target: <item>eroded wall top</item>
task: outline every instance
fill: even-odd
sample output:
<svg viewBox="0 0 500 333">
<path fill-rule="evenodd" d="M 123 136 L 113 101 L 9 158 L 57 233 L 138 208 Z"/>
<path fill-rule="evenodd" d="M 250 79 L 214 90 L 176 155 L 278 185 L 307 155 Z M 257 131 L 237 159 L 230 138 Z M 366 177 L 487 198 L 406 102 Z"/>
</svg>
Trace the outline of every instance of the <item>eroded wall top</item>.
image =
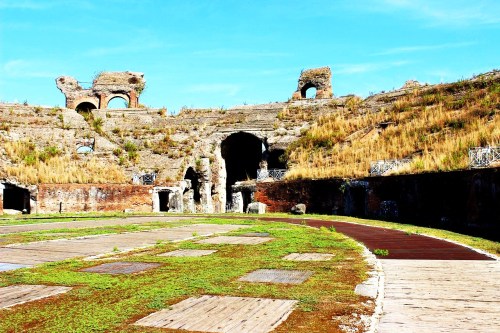
<svg viewBox="0 0 500 333">
<path fill-rule="evenodd" d="M 319 68 L 315 68 L 302 71 L 300 77 L 298 81 L 298 85 L 297 89 L 293 94 L 292 99 L 297 100 L 306 98 L 306 91 L 311 88 L 315 88 L 316 92 L 315 99 L 329 98 L 333 98 L 333 93 L 331 83 L 331 71 L 329 67 L 321 67 Z"/>
<path fill-rule="evenodd" d="M 110 100 L 116 97 L 122 98 L 126 100 L 130 108 L 136 108 L 139 104 L 139 96 L 145 88 L 144 73 L 128 72 L 103 72 L 99 73 L 93 82 L 92 88 L 84 89 L 75 78 L 68 76 L 61 76 L 56 79 L 56 84 L 66 97 L 66 108 L 76 109 L 82 105 L 86 108 L 106 109 Z"/>
</svg>

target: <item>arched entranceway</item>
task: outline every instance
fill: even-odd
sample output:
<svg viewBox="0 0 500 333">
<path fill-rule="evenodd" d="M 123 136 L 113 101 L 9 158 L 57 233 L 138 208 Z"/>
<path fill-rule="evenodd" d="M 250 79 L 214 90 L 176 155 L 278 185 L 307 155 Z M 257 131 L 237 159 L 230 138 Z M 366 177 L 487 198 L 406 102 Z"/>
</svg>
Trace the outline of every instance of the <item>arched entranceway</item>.
<svg viewBox="0 0 500 333">
<path fill-rule="evenodd" d="M 74 109 L 79 113 L 89 113 L 91 110 L 96 109 L 97 109 L 97 106 L 90 102 L 83 102 L 79 104 L 78 104 L 76 108 Z"/>
<path fill-rule="evenodd" d="M 9 184 L 0 184 L 0 192 L 3 188 L 3 193 L 0 193 L 0 198 L 3 197 L 3 209 L 5 210 L 7 209 L 19 211 L 29 214 L 30 212 L 30 193 L 28 189 L 22 188 L 15 185 Z"/>
<path fill-rule="evenodd" d="M 263 153 L 266 149 L 264 142 L 255 135 L 243 132 L 239 132 L 229 135 L 221 144 L 221 154 L 225 162 L 227 175 L 226 180 L 226 199 L 230 203 L 232 194 L 231 187 L 238 181 L 248 180 L 257 178 L 257 171 L 259 168 L 259 164 L 263 158 Z"/>
<path fill-rule="evenodd" d="M 129 101 L 123 96 L 115 96 L 115 97 L 110 98 L 107 104 L 107 109 L 121 109 L 128 108 L 129 106 Z"/>
<path fill-rule="evenodd" d="M 191 184 L 191 188 L 193 191 L 193 199 L 195 204 L 199 204 L 201 202 L 200 187 L 200 183 L 199 179 L 200 175 L 191 167 L 189 167 L 186 172 L 184 179 L 189 180 L 190 180 Z"/>
<path fill-rule="evenodd" d="M 316 96 L 317 87 L 313 84 L 309 82 L 304 85 L 301 90 L 301 97 L 304 98 L 315 98 Z"/>
</svg>

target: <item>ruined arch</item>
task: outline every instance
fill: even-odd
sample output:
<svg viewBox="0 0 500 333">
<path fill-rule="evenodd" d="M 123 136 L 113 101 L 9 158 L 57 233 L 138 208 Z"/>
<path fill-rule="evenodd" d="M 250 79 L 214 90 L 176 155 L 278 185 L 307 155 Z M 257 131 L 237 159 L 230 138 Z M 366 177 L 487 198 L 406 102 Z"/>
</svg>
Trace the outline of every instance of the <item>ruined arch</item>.
<svg viewBox="0 0 500 333">
<path fill-rule="evenodd" d="M 193 199 L 195 204 L 199 204 L 201 202 L 200 185 L 200 175 L 192 168 L 194 167 L 188 167 L 185 174 L 184 179 L 186 180 L 190 180 L 191 184 L 191 188 L 193 191 Z"/>
<path fill-rule="evenodd" d="M 256 179 L 257 175 L 257 169 L 259 169 L 259 165 L 263 158 L 263 153 L 266 149 L 266 148 L 262 140 L 256 136 L 252 134 L 244 132 L 238 132 L 230 135 L 221 142 L 221 155 L 225 162 L 226 174 L 226 197 L 228 201 L 230 201 L 232 192 L 231 187 L 233 185 L 238 181 L 243 181 L 249 179 Z"/>
<path fill-rule="evenodd" d="M 145 87 L 144 73 L 130 72 L 100 72 L 93 81 L 92 87 L 85 90 L 75 78 L 68 76 L 61 76 L 56 79 L 56 85 L 66 97 L 66 107 L 73 109 L 78 105 L 84 102 L 90 102 L 97 106 L 96 109 L 106 109 L 109 101 L 116 97 L 120 97 L 126 100 L 129 108 L 134 108 L 139 106 L 139 97 Z"/>
<path fill-rule="evenodd" d="M 75 108 L 75 110 L 79 113 L 87 113 L 94 109 L 97 109 L 97 105 L 92 102 L 88 101 L 81 101 Z"/>
<path fill-rule="evenodd" d="M 333 98 L 333 93 L 331 83 L 331 71 L 329 67 L 322 67 L 302 71 L 300 76 L 298 82 L 297 90 L 293 93 L 292 98 L 294 100 L 298 100 L 306 98 L 306 91 L 312 87 L 316 88 L 316 92 L 315 99 Z"/>
<path fill-rule="evenodd" d="M 119 108 L 114 108 L 117 109 L 125 108 L 129 107 L 130 103 L 130 97 L 126 94 L 112 94 L 114 95 L 107 96 L 104 101 L 105 108 L 110 108 L 109 105 L 112 100 L 120 100 L 125 101 L 126 104 Z"/>
</svg>

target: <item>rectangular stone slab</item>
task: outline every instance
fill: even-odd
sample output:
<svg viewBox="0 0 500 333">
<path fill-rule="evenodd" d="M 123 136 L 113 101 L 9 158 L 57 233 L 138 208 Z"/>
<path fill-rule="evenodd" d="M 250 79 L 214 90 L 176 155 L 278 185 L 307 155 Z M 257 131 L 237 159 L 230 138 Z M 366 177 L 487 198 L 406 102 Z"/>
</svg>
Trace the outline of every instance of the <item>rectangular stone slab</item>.
<svg viewBox="0 0 500 333">
<path fill-rule="evenodd" d="M 200 297 L 192 297 L 173 305 L 169 308 L 161 310 L 137 321 L 135 325 L 163 328 L 205 332 L 244 333 L 259 333 L 270 332 L 286 320 L 298 301 L 291 300 L 222 296 L 214 296 L 204 295 Z"/>
<path fill-rule="evenodd" d="M 240 278 L 239 281 L 254 282 L 280 283 L 287 284 L 301 284 L 311 276 L 314 273 L 310 271 L 288 270 L 266 269 L 259 269 L 248 274 Z"/>
<path fill-rule="evenodd" d="M 236 245 L 240 244 L 245 245 L 254 245 L 264 243 L 269 241 L 274 238 L 256 237 L 250 237 L 228 236 L 219 236 L 215 237 L 206 239 L 196 242 L 202 244 L 229 244 Z"/>
<path fill-rule="evenodd" d="M 299 261 L 325 261 L 330 260 L 334 256 L 333 254 L 319 253 L 292 253 L 282 258 L 284 259 L 282 260 Z"/>
<path fill-rule="evenodd" d="M 213 253 L 217 252 L 217 250 L 206 250 L 186 249 L 181 249 L 177 250 L 160 254 L 157 256 L 170 257 L 197 257 L 209 255 Z"/>
<path fill-rule="evenodd" d="M 112 274 L 129 274 L 141 272 L 161 266 L 161 264 L 157 263 L 132 262 L 131 262 L 115 262 L 111 263 L 107 263 L 95 266 L 80 270 L 83 272 L 101 273 Z"/>
<path fill-rule="evenodd" d="M 21 268 L 31 267 L 32 266 L 26 265 L 17 264 L 7 263 L 1 263 L 0 261 L 0 272 L 6 271 L 13 270 Z"/>
<path fill-rule="evenodd" d="M 0 288 L 0 309 L 6 308 L 40 299 L 49 297 L 63 293 L 65 293 L 72 289 L 71 287 L 56 286 L 36 285 L 14 285 L 12 286 L 4 287 Z"/>
</svg>

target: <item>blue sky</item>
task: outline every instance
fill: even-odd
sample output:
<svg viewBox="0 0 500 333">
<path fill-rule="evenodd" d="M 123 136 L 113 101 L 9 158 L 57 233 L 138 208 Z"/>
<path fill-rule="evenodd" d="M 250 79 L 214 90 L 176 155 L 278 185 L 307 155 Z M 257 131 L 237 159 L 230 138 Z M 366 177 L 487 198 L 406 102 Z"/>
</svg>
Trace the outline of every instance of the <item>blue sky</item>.
<svg viewBox="0 0 500 333">
<path fill-rule="evenodd" d="M 64 96 L 56 87 L 54 79 L 61 75 L 70 75 L 81 81 L 91 81 L 95 73 L 101 71 L 143 71 L 148 85 L 139 102 L 152 107 L 166 107 L 173 113 L 183 107 L 230 107 L 234 105 L 286 101 L 296 88 L 300 70 L 329 65 L 333 74 L 332 85 L 336 97 L 352 93 L 362 95 L 400 87 L 408 78 L 430 83 L 450 82 L 500 67 L 500 0 L 494 0 L 371 0 L 248 1 L 188 0 L 0 0 L 0 102 L 28 102 L 34 105 L 64 106 Z"/>
</svg>

